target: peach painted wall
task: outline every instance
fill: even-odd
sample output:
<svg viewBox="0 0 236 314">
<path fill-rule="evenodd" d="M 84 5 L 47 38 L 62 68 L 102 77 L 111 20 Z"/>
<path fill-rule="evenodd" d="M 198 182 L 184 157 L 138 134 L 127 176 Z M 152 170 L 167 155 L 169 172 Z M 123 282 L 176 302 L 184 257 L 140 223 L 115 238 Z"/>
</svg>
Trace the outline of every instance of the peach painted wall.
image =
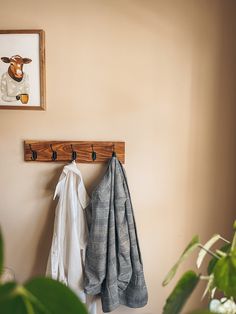
<svg viewBox="0 0 236 314">
<path fill-rule="evenodd" d="M 149 295 L 149 305 L 142 309 L 134 310 L 120 307 L 115 313 L 160 314 L 165 299 L 173 286 L 162 288 L 161 281 L 192 235 L 198 233 L 204 242 L 212 233 L 219 232 L 226 237 L 231 236 L 231 227 L 236 211 L 236 130 L 235 115 L 236 91 L 235 87 L 236 77 L 236 5 L 234 0 L 102 0 L 88 1 L 82 0 L 20 1 L 1 1 L 0 20 L 0 29 L 44 29 L 46 33 L 47 106 L 46 112 L 0 110 L 0 222 L 4 232 L 6 247 L 6 265 L 14 269 L 18 280 L 22 281 L 33 275 L 44 274 L 52 233 L 55 204 L 52 200 L 53 191 L 64 164 L 24 163 L 23 158 L 23 139 L 122 140 L 126 141 L 126 168 L 133 199 Z M 80 165 L 89 192 L 103 174 L 104 166 Z M 199 305 L 200 288 L 193 296 L 187 308 L 193 308 Z M 183 271 L 193 264 L 189 261 L 182 267 Z"/>
</svg>

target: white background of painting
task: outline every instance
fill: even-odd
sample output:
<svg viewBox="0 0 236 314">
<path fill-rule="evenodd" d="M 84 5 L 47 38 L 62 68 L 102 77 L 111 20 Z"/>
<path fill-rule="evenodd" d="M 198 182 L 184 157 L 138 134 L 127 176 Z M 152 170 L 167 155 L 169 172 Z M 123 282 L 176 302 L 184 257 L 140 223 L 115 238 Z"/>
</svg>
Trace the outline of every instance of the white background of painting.
<svg viewBox="0 0 236 314">
<path fill-rule="evenodd" d="M 29 101 L 26 106 L 40 106 L 40 76 L 39 53 L 39 34 L 0 34 L 0 57 L 10 57 L 14 55 L 18 55 L 32 59 L 32 62 L 24 65 L 23 70 L 24 72 L 28 73 L 30 86 Z M 0 102 L 0 105 L 18 106 L 22 106 L 22 103 L 20 101 L 8 102 L 3 101 L 1 97 Z M 9 64 L 5 63 L 0 60 L 0 77 L 8 70 Z M 2 95 L 0 90 L 0 95 Z"/>
</svg>

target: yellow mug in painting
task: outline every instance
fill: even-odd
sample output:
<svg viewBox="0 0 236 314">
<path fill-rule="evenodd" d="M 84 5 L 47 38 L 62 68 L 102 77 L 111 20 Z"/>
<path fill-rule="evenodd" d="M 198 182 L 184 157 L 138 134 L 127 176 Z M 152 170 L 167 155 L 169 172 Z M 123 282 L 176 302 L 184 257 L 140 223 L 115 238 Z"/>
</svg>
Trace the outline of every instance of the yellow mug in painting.
<svg viewBox="0 0 236 314">
<path fill-rule="evenodd" d="M 29 95 L 27 94 L 21 94 L 20 96 L 20 100 L 22 104 L 27 104 L 29 100 Z"/>
</svg>

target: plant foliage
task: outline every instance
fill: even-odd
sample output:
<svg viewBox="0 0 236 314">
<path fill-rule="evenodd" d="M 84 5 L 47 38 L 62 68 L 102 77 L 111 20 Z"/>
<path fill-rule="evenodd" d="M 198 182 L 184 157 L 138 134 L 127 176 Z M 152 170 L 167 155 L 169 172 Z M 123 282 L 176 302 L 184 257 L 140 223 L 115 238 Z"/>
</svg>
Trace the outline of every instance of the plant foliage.
<svg viewBox="0 0 236 314">
<path fill-rule="evenodd" d="M 165 305 L 163 310 L 163 314 L 176 314 L 180 313 L 181 310 L 189 297 L 196 286 L 199 280 L 199 277 L 195 272 L 191 271 L 187 271 L 181 278 L 168 298 Z"/>
<path fill-rule="evenodd" d="M 178 260 L 168 273 L 163 282 L 162 285 L 165 286 L 170 282 L 175 275 L 179 266 L 183 261 L 187 259 L 190 254 L 197 248 L 199 244 L 199 240 L 198 236 L 194 236 L 183 252 Z"/>
<path fill-rule="evenodd" d="M 163 286 L 167 285 L 175 275 L 180 264 L 199 246 L 200 250 L 196 263 L 198 268 L 201 266 L 205 258 L 206 254 L 210 254 L 212 257 L 208 265 L 207 272 L 208 272 L 207 276 L 203 276 L 192 271 L 189 271 L 183 275 L 168 298 L 163 310 L 163 314 L 179 314 L 181 310 L 195 288 L 199 280 L 199 279 L 207 281 L 206 288 L 203 296 L 205 296 L 208 292 L 211 299 L 217 290 L 223 293 L 225 297 L 234 301 L 236 300 L 236 221 L 234 224 L 234 235 L 231 242 L 225 239 L 218 234 L 212 236 L 204 245 L 199 242 L 198 236 L 194 237 L 185 249 L 178 260 L 168 273 L 163 282 Z M 211 247 L 219 240 L 222 240 L 227 243 L 218 250 L 210 251 Z M 199 310 L 192 313 L 193 314 L 205 314 L 212 313 L 208 310 Z"/>
<path fill-rule="evenodd" d="M 0 314 L 66 314 L 86 314 L 88 313 L 84 305 L 70 289 L 60 282 L 47 278 L 33 278 L 23 285 L 21 285 L 16 282 L 10 282 L 3 284 L 0 281 Z M 3 267 L 3 241 L 1 231 L 0 232 L 0 274 L 2 273 Z"/>
</svg>

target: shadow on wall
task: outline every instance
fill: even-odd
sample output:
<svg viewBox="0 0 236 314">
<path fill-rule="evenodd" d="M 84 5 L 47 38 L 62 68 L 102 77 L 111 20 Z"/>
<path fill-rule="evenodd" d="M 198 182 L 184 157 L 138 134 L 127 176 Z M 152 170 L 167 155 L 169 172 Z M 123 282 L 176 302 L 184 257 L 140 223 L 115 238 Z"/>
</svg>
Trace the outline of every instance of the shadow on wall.
<svg viewBox="0 0 236 314">
<path fill-rule="evenodd" d="M 198 208 L 192 213 L 196 220 L 205 226 L 206 234 L 210 233 L 209 226 L 213 233 L 226 231 L 228 225 L 228 232 L 225 236 L 230 236 L 232 231 L 232 223 L 236 215 L 236 199 L 235 195 L 236 177 L 236 125 L 235 121 L 236 113 L 236 91 L 235 87 L 236 77 L 236 64 L 235 60 L 236 50 L 236 42 L 235 38 L 236 28 L 236 23 L 234 18 L 235 6 L 233 2 L 227 1 L 228 5 L 222 2 L 218 3 L 218 16 L 219 22 L 207 21 L 201 16 L 201 12 L 196 12 L 195 17 L 198 20 L 202 19 L 194 33 L 193 38 L 197 39 L 193 45 L 194 54 L 195 58 L 192 62 L 192 87 L 190 103 L 191 103 L 191 122 L 189 138 L 189 160 L 194 161 L 187 166 L 192 169 L 189 173 L 189 186 L 190 198 L 192 207 L 196 204 L 200 205 L 204 210 L 200 209 L 201 213 L 205 212 L 204 216 L 198 217 Z M 225 220 L 222 222 L 222 210 L 225 214 Z M 214 226 L 223 226 L 217 231 Z M 213 1 L 211 10 L 215 9 Z M 208 224 L 214 219 L 214 223 Z M 206 29 L 206 23 L 209 27 Z M 201 204 L 198 203 L 201 198 Z M 215 50 L 212 49 L 214 44 Z"/>
<path fill-rule="evenodd" d="M 201 238 L 204 242 L 212 234 L 219 233 L 229 239 L 232 235 L 232 225 L 236 215 L 236 199 L 235 195 L 236 181 L 236 105 L 236 91 L 235 87 L 236 77 L 236 64 L 235 60 L 236 52 L 236 21 L 234 17 L 235 3 L 228 1 L 226 6 L 224 2 L 218 2 L 217 11 L 218 23 L 206 21 L 201 14 L 201 10 L 195 12 L 195 19 L 202 21 L 192 35 L 195 40 L 192 48 L 195 52 L 192 62 L 191 106 L 190 117 L 189 150 L 188 178 L 189 186 L 189 206 L 192 210 L 189 215 L 195 223 L 195 230 L 188 230 L 189 234 L 198 234 L 201 225 Z M 201 299 L 203 287 L 199 287 L 188 305 L 190 309 L 196 307 L 196 301 Z M 212 0 L 212 10 L 216 9 Z"/>
<path fill-rule="evenodd" d="M 40 275 L 44 275 L 46 270 L 47 261 L 51 245 L 52 240 L 55 212 L 57 202 L 51 200 L 51 203 L 49 205 L 46 218 L 41 233 L 38 244 L 37 245 L 36 254 L 32 269 L 30 275 L 30 277 Z M 53 175 L 48 182 L 47 187 L 46 185 L 46 190 L 48 190 L 51 192 L 53 187 L 56 187 L 56 185 L 59 179 L 61 172 L 61 168 L 60 168 L 55 171 Z"/>
</svg>

